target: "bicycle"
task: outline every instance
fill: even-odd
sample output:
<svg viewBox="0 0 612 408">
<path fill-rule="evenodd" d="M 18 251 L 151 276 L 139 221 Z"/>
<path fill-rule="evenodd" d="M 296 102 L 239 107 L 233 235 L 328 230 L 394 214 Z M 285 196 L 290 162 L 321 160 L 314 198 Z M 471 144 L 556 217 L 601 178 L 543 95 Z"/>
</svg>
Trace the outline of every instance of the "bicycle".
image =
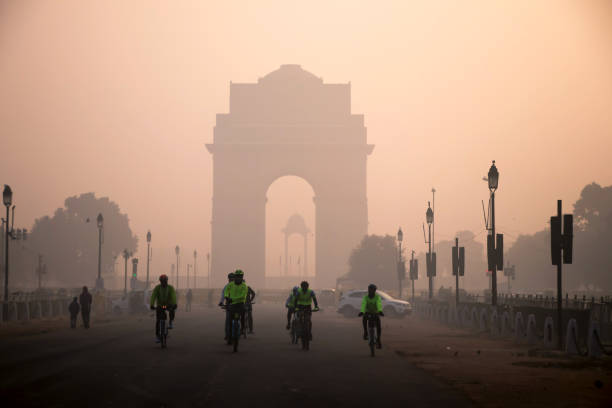
<svg viewBox="0 0 612 408">
<path fill-rule="evenodd" d="M 365 316 L 367 323 L 368 339 L 368 343 L 371 353 L 371 357 L 375 357 L 375 349 L 377 345 L 376 324 L 378 318 L 377 314 L 371 313 L 366 313 Z"/>
<path fill-rule="evenodd" d="M 157 306 L 156 311 L 157 316 L 157 320 L 159 323 L 159 331 L 158 331 L 162 350 L 167 347 L 168 327 L 166 324 L 167 316 L 167 306 Z"/>
<path fill-rule="evenodd" d="M 253 322 L 252 305 L 256 303 L 255 302 L 251 302 L 246 305 L 246 312 L 245 327 L 245 332 L 248 331 L 248 333 L 253 333 Z M 245 339 L 246 337 L 246 332 L 245 334 Z"/>
<path fill-rule="evenodd" d="M 222 306 L 223 309 L 229 310 L 231 319 L 230 326 L 230 332 L 227 341 L 227 345 L 233 345 L 233 352 L 238 352 L 238 346 L 241 333 L 241 325 L 240 323 L 243 304 L 239 304 L 233 305 L 230 304 Z M 246 339 L 246 333 L 245 336 Z"/>
<path fill-rule="evenodd" d="M 316 308 L 311 310 L 303 308 L 297 307 L 295 313 L 297 317 L 298 326 L 297 335 L 301 339 L 302 349 L 308 351 L 311 338 L 311 330 L 312 326 L 311 319 L 311 313 L 319 310 Z"/>
<path fill-rule="evenodd" d="M 299 321 L 297 317 L 297 313 L 293 312 L 292 317 L 290 329 L 290 333 L 289 333 L 291 341 L 291 344 L 297 344 L 299 339 L 298 332 Z"/>
</svg>

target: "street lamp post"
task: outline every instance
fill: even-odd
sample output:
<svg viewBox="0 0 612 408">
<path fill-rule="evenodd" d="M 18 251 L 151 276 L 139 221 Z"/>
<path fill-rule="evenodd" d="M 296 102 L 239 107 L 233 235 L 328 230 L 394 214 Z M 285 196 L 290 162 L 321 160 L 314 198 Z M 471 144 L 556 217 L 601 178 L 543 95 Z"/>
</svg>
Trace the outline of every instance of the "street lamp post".
<svg viewBox="0 0 612 408">
<path fill-rule="evenodd" d="M 193 252 L 194 258 L 193 271 L 194 279 L 194 283 L 193 285 L 195 291 L 197 284 L 196 272 L 197 258 L 197 250 L 194 250 L 194 254 Z"/>
<path fill-rule="evenodd" d="M 179 270 L 180 272 L 179 265 L 179 259 L 180 249 L 178 245 L 175 247 L 176 259 L 176 289 L 178 292 L 179 286 Z"/>
<path fill-rule="evenodd" d="M 131 256 L 131 252 L 126 249 L 128 248 L 124 249 L 124 250 L 122 254 L 124 258 L 125 265 L 124 280 L 124 294 L 127 294 L 127 264 L 128 260 Z"/>
<path fill-rule="evenodd" d="M 103 230 L 103 226 L 104 218 L 100 212 L 97 217 L 97 225 L 99 233 L 99 240 L 98 263 L 98 276 L 96 282 L 96 290 L 104 290 L 104 282 L 101 276 L 101 254 L 102 244 Z"/>
<path fill-rule="evenodd" d="M 398 249 L 398 262 L 397 266 L 398 280 L 398 291 L 399 295 L 398 298 L 401 299 L 402 293 L 402 282 L 405 277 L 405 266 L 403 262 L 402 253 L 402 249 L 403 233 L 400 226 L 397 233 Z"/>
<path fill-rule="evenodd" d="M 428 239 L 425 241 L 428 245 L 428 252 L 426 261 L 429 290 L 429 299 L 431 300 L 433 297 L 433 278 L 436 273 L 436 258 L 435 253 L 432 253 L 432 246 L 431 231 L 432 225 L 434 221 L 434 214 L 429 201 L 428 201 L 428 207 L 426 211 L 426 221 L 428 225 Z"/>
<path fill-rule="evenodd" d="M 498 267 L 497 262 L 498 256 L 497 252 L 501 249 L 496 247 L 495 216 L 495 191 L 498 189 L 499 173 L 495 165 L 495 161 L 494 159 L 488 173 L 488 186 L 490 191 L 491 209 L 491 234 L 490 245 L 491 249 L 489 252 L 489 257 L 493 256 L 494 260 L 489 262 L 491 270 L 491 287 L 492 305 L 497 306 L 497 276 L 496 272 Z"/>
<path fill-rule="evenodd" d="M 8 307 L 8 299 L 9 265 L 9 249 L 10 227 L 9 218 L 10 212 L 9 212 L 12 202 L 12 191 L 9 185 L 5 185 L 3 193 L 3 203 L 6 207 L 6 218 L 5 241 L 5 268 L 4 291 L 4 297 L 5 307 Z M 5 312 L 4 316 L 8 315 Z"/>
<path fill-rule="evenodd" d="M 147 256 L 146 273 L 146 277 L 145 289 L 146 291 L 149 287 L 149 277 L 150 257 L 150 246 L 151 238 L 152 236 L 150 231 L 148 231 L 146 236 L 147 242 Z"/>
</svg>

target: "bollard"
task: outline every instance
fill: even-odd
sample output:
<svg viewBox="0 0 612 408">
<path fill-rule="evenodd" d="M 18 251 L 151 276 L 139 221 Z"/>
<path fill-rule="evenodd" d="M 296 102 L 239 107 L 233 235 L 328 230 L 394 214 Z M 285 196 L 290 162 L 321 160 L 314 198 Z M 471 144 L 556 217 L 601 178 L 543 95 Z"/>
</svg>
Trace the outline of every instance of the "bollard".
<svg viewBox="0 0 612 408">
<path fill-rule="evenodd" d="M 577 339 L 577 323 L 576 319 L 572 318 L 568 322 L 566 334 L 566 338 L 565 349 L 566 353 L 573 355 L 579 355 L 580 353 L 578 348 Z"/>
<path fill-rule="evenodd" d="M 553 332 L 554 334 L 554 328 L 553 319 L 550 315 L 545 318 L 544 325 L 544 336 L 543 343 L 544 347 L 551 349 L 555 347 L 554 337 Z"/>
<path fill-rule="evenodd" d="M 515 317 L 514 321 L 515 321 L 514 327 L 515 339 L 517 342 L 521 342 L 525 339 L 526 335 L 526 330 L 524 320 L 522 313 L 523 312 L 516 312 Z"/>
<path fill-rule="evenodd" d="M 479 330 L 482 332 L 487 331 L 487 312 L 486 308 L 482 308 L 480 312 L 479 325 Z"/>
<path fill-rule="evenodd" d="M 499 327 L 498 314 L 496 308 L 492 307 L 492 309 L 490 321 L 490 334 L 493 336 L 499 336 Z"/>
<path fill-rule="evenodd" d="M 501 321 L 501 335 L 504 336 L 510 336 L 512 335 L 512 331 L 510 315 L 508 311 L 504 311 Z"/>
<path fill-rule="evenodd" d="M 598 321 L 592 321 L 590 324 L 587 344 L 588 352 L 588 356 L 591 357 L 597 358 L 601 357 L 604 353 L 600 340 L 601 339 L 599 323 Z"/>
<path fill-rule="evenodd" d="M 527 320 L 527 340 L 528 344 L 535 344 L 538 342 L 538 338 L 536 324 L 536 319 L 534 314 L 529 314 Z"/>
</svg>

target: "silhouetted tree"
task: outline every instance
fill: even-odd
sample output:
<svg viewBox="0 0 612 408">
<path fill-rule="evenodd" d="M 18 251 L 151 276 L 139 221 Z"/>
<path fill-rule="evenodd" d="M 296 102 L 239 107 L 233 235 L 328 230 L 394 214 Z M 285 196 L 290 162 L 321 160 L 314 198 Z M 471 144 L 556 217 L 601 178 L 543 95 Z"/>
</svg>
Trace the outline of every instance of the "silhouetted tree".
<svg viewBox="0 0 612 408">
<path fill-rule="evenodd" d="M 395 237 L 388 235 L 383 236 L 375 235 L 368 235 L 363 238 L 361 242 L 352 252 L 349 259 L 349 271 L 346 277 L 356 283 L 365 287 L 370 283 L 374 283 L 381 289 L 395 289 L 397 286 L 397 263 L 398 249 L 396 243 Z"/>
<path fill-rule="evenodd" d="M 43 254 L 49 275 L 45 279 L 53 284 L 70 286 L 79 285 L 93 285 L 97 276 L 98 242 L 98 231 L 96 219 L 100 212 L 104 218 L 104 230 L 102 252 L 102 274 L 112 269 L 114 255 L 119 255 L 124 248 L 134 252 L 137 247 L 137 237 L 132 234 L 127 215 L 120 212 L 119 206 L 106 197 L 96 198 L 94 193 L 86 193 L 79 196 L 68 197 L 65 201 L 65 208 L 58 208 L 52 217 L 46 216 L 36 220 L 31 232 L 30 245 L 33 251 Z"/>
<path fill-rule="evenodd" d="M 584 187 L 578 200 L 574 205 L 574 255 L 573 264 L 564 266 L 564 288 L 570 291 L 608 291 L 612 290 L 612 222 L 612 186 L 602 187 L 595 182 Z M 550 248 L 550 230 L 546 229 L 531 235 L 521 235 L 509 250 L 507 257 L 517 265 L 517 273 L 516 288 L 521 290 L 530 291 L 556 288 L 556 269 L 551 265 Z"/>
</svg>

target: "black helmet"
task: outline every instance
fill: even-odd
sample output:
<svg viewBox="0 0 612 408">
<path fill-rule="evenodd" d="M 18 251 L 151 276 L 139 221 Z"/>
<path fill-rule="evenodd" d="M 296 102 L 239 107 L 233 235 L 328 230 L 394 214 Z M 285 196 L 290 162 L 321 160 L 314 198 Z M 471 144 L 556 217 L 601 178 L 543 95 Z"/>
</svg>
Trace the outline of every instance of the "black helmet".
<svg viewBox="0 0 612 408">
<path fill-rule="evenodd" d="M 309 287 L 309 283 L 306 281 L 302 281 L 300 285 L 303 290 L 307 290 Z"/>
<path fill-rule="evenodd" d="M 368 287 L 368 291 L 373 290 L 371 291 L 375 291 L 377 290 L 377 286 L 374 284 L 369 284 Z"/>
</svg>

